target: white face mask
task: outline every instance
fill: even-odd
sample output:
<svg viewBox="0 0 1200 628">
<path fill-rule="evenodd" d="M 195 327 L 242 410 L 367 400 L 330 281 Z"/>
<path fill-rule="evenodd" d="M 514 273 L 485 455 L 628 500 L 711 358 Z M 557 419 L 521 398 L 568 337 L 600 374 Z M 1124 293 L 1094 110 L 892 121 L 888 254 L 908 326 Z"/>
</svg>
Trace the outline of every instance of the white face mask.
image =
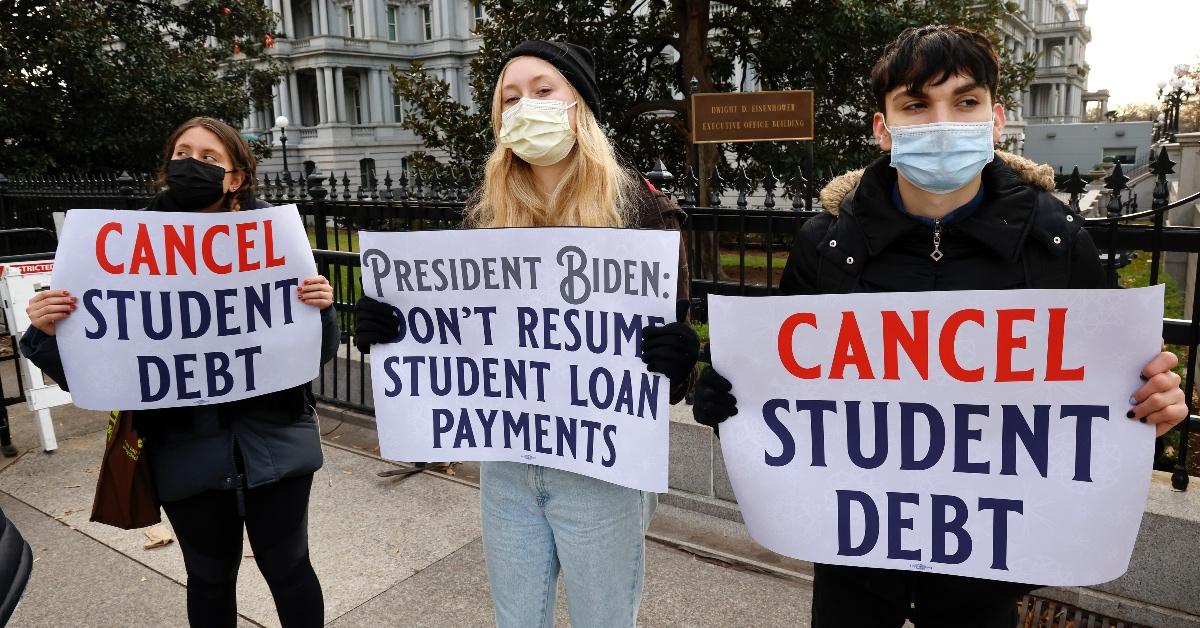
<svg viewBox="0 0 1200 628">
<path fill-rule="evenodd" d="M 550 166 L 564 159 L 575 144 L 575 134 L 570 127 L 568 109 L 576 104 L 550 99 L 523 98 L 502 114 L 502 123 L 499 136 L 500 143 L 526 162 L 540 166 Z"/>
</svg>

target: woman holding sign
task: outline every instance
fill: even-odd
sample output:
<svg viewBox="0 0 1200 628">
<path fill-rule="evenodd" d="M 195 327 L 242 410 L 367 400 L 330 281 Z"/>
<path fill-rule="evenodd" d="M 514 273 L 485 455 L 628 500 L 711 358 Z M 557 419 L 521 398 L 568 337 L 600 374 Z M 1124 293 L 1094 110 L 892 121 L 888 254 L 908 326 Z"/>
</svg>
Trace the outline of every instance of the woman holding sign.
<svg viewBox="0 0 1200 628">
<path fill-rule="evenodd" d="M 593 226 L 679 230 L 684 215 L 675 203 L 617 163 L 613 148 L 598 125 L 602 122 L 600 95 L 590 50 L 570 44 L 528 40 L 509 52 L 493 92 L 492 124 L 497 146 L 488 160 L 483 188 L 468 202 L 465 227 Z M 484 544 L 497 624 L 502 628 L 553 626 L 558 573 L 563 572 L 572 624 L 589 628 L 634 626 L 644 581 L 644 533 L 657 502 L 656 495 L 553 468 L 509 462 L 481 463 L 481 504 Z M 685 249 L 680 243 L 677 296 L 680 314 L 678 322 L 643 329 L 642 358 L 650 371 L 664 374 L 670 379 L 672 404 L 687 392 L 698 353 L 698 338 L 687 321 L 688 279 Z M 372 344 L 397 340 L 399 320 L 391 307 L 365 297 L 356 304 L 356 344 L 366 353 Z"/>
<path fill-rule="evenodd" d="M 191 626 L 235 626 L 237 617 L 235 589 L 245 527 L 258 565 L 271 590 L 284 628 L 323 625 L 323 599 L 320 584 L 309 560 L 306 511 L 314 472 L 322 465 L 322 455 L 311 390 L 305 385 L 235 401 L 134 412 L 136 428 L 144 439 L 155 490 L 177 536 L 187 569 L 187 608 Z M 159 179 L 167 188 L 151 200 L 146 210 L 184 212 L 231 212 L 258 207 L 253 191 L 256 163 L 248 143 L 235 129 L 217 119 L 198 117 L 185 122 L 167 139 Z M 64 387 L 68 388 L 56 339 L 56 325 L 77 309 L 77 296 L 62 290 L 45 290 L 31 299 L 27 309 L 33 325 L 21 340 L 21 352 Z M 324 276 L 303 279 L 293 298 L 321 311 L 321 337 L 300 340 L 321 343 L 321 361 L 329 361 L 336 353 L 339 333 L 332 307 L 333 291 Z M 97 362 L 97 376 L 105 376 L 102 356 Z"/>
</svg>

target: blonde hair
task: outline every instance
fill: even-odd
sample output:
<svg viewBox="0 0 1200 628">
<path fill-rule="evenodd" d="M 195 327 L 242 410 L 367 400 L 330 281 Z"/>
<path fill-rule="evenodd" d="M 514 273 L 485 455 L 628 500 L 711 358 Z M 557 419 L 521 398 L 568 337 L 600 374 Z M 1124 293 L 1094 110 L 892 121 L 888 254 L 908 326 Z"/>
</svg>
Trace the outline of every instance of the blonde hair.
<svg viewBox="0 0 1200 628">
<path fill-rule="evenodd" d="M 475 227 L 576 226 L 623 227 L 630 223 L 633 195 L 637 182 L 633 175 L 619 164 L 612 146 L 589 109 L 573 86 L 568 85 L 576 100 L 576 144 L 567 157 L 570 163 L 558 185 L 547 197 L 538 187 L 530 165 L 516 156 L 498 141 L 502 120 L 502 81 L 511 59 L 501 71 L 494 90 L 491 117 L 495 147 L 486 164 L 484 181 L 476 202 L 465 210 L 464 226 Z"/>
</svg>

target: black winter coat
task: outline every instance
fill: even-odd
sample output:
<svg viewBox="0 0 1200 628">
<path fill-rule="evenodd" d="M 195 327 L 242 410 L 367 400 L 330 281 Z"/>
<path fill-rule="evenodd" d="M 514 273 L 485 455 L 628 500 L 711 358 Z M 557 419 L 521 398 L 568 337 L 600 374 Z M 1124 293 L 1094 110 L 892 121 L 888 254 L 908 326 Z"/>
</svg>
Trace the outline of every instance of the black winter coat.
<svg viewBox="0 0 1200 628">
<path fill-rule="evenodd" d="M 134 413 L 136 427 L 143 438 L 157 495 L 162 502 L 181 500 L 207 490 L 224 490 L 259 487 L 282 479 L 315 472 L 322 464 L 322 453 L 313 397 L 308 384 L 241 400 L 210 405 L 138 411 Z M 19 341 L 22 354 L 63 387 L 69 389 L 63 370 L 56 339 L 31 326 Z M 333 306 L 321 311 L 321 364 L 336 356 L 340 335 Z M 295 342 L 311 342 L 317 339 L 297 338 Z M 235 461 L 235 442 L 240 459 Z M 149 209 L 160 207 L 156 202 Z"/>
<path fill-rule="evenodd" d="M 805 222 L 792 250 L 779 288 L 784 295 L 806 294 L 1040 288 L 1103 288 L 1104 275 L 1094 242 L 1082 228 L 1082 219 L 1053 196 L 1053 171 L 1019 157 L 999 152 L 996 159 L 982 170 L 984 201 L 964 218 L 941 227 L 940 260 L 933 260 L 933 227 L 904 214 L 891 199 L 897 175 L 886 156 L 866 168 L 835 179 L 820 194 L 826 212 Z M 881 597 L 906 606 L 913 602 L 922 608 L 988 604 L 1025 593 L 1035 586 L 939 574 L 818 564 L 817 573 L 836 580 L 852 582 Z"/>
</svg>

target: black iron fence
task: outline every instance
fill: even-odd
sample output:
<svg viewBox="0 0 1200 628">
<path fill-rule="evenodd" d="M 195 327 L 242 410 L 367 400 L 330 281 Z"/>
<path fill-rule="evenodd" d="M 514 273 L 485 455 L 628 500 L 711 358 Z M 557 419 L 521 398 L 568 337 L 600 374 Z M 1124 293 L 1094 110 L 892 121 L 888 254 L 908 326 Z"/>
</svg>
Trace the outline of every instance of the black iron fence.
<svg viewBox="0 0 1200 628">
<path fill-rule="evenodd" d="M 368 362 L 352 345 L 353 304 L 360 294 L 357 230 L 437 230 L 457 227 L 474 181 L 468 172 L 452 170 L 444 176 L 406 175 L 353 185 L 349 176 L 266 174 L 258 181 L 258 197 L 273 204 L 296 203 L 304 219 L 320 270 L 332 282 L 342 335 L 339 353 L 314 383 L 314 391 L 322 401 L 366 412 L 373 411 Z M 685 227 L 692 278 L 693 319 L 706 323 L 706 294 L 762 296 L 776 291 L 793 240 L 803 223 L 822 209 L 813 201 L 812 188 L 801 171 L 781 180 L 767 168 L 753 178 L 745 168 L 715 170 L 707 183 L 707 199 L 699 203 L 700 183 L 691 172 L 677 179 L 658 163 L 645 174 L 649 181 L 675 198 L 690 217 Z M 1121 196 L 1128 180 L 1119 163 L 1104 181 L 1111 194 L 1106 217 L 1088 219 L 1085 226 L 1097 243 L 1112 287 L 1129 287 L 1167 282 L 1175 288 L 1173 294 L 1189 295 L 1193 302 L 1169 304 L 1163 323 L 1163 338 L 1182 358 L 1186 391 L 1194 391 L 1200 330 L 1200 290 L 1167 276 L 1162 270 L 1166 256 L 1200 253 L 1200 228 L 1166 226 L 1168 212 L 1199 200 L 1200 193 L 1168 203 L 1167 179 L 1175 167 L 1163 149 L 1150 166 L 1157 179 L 1151 210 L 1131 213 Z M 106 177 L 9 179 L 0 174 L 0 255 L 47 252 L 46 235 L 54 233 L 55 216 L 72 208 L 135 208 L 143 206 L 156 189 L 151 177 L 125 175 Z M 1172 484 L 1180 491 L 1187 487 L 1187 464 L 1190 459 L 1194 473 L 1200 462 L 1196 453 L 1200 421 L 1194 414 L 1177 429 L 1167 446 L 1175 449 Z M 1074 208 L 1087 183 L 1077 174 L 1062 186 Z M 1196 402 L 1189 395 L 1189 411 L 1194 413 Z"/>
</svg>

